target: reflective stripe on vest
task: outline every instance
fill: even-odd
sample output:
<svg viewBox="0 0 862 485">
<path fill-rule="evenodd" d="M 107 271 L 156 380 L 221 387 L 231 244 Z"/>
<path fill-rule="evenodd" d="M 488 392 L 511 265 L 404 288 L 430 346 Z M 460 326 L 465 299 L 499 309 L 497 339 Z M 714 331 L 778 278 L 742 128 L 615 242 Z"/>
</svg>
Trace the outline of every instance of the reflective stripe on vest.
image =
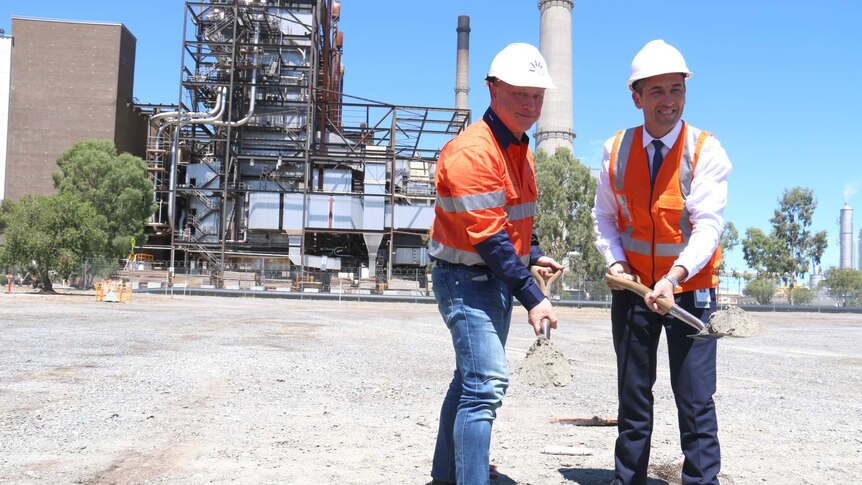
<svg viewBox="0 0 862 485">
<path fill-rule="evenodd" d="M 432 239 L 429 242 L 429 254 L 434 257 L 448 262 L 473 266 L 478 265 L 485 265 L 484 261 L 478 253 L 461 250 L 447 246 Z M 518 257 L 525 265 L 529 265 L 530 259 L 530 254 Z"/>
<path fill-rule="evenodd" d="M 508 220 L 513 221 L 535 216 L 536 212 L 536 202 L 529 202 L 515 205 L 505 206 L 505 191 L 501 191 L 487 194 L 475 194 L 459 197 L 442 197 L 438 195 L 436 198 L 436 205 L 446 212 L 460 213 L 472 210 L 477 210 L 493 208 L 504 206 Z"/>
<path fill-rule="evenodd" d="M 507 214 L 507 219 L 510 221 L 514 221 L 532 217 L 534 217 L 536 213 L 536 202 L 528 202 L 520 204 L 508 206 L 504 208 Z"/>
<path fill-rule="evenodd" d="M 459 197 L 442 197 L 437 195 L 435 203 L 445 211 L 458 213 L 465 212 L 472 210 L 477 210 L 500 207 L 505 204 L 505 191 L 496 191 L 498 192 L 475 194 L 467 195 Z"/>
</svg>

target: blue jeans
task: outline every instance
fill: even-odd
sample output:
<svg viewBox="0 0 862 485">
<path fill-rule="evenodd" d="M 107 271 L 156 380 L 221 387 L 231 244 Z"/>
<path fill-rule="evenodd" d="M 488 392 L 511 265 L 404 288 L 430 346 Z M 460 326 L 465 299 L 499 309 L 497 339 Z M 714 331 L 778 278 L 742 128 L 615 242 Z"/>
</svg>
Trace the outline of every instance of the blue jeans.
<svg viewBox="0 0 862 485">
<path fill-rule="evenodd" d="M 512 296 L 507 286 L 487 268 L 444 264 L 437 262 L 432 272 L 433 287 L 439 310 L 450 331 L 455 352 L 456 368 L 441 408 L 437 440 L 431 476 L 443 481 L 469 485 L 489 483 L 489 453 L 492 425 L 508 385 L 508 368 L 504 349 L 510 325 L 512 308 Z"/>
</svg>

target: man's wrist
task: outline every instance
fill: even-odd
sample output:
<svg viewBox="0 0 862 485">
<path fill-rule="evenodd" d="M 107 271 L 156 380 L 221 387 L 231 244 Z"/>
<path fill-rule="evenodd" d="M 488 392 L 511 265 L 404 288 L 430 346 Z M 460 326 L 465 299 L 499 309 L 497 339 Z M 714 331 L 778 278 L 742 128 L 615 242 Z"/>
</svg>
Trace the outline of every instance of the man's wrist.
<svg viewBox="0 0 862 485">
<path fill-rule="evenodd" d="M 675 291 L 680 285 L 680 283 L 678 279 L 670 274 L 666 274 L 660 278 L 669 281 L 672 285 L 672 291 Z"/>
</svg>

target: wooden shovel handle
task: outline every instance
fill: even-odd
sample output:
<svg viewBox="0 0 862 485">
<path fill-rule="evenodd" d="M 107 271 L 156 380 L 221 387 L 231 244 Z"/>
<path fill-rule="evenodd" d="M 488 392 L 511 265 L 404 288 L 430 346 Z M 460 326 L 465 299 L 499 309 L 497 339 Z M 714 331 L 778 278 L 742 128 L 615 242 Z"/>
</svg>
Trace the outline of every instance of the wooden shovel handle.
<svg viewBox="0 0 862 485">
<path fill-rule="evenodd" d="M 605 282 L 621 287 L 623 287 L 643 297 L 652 291 L 647 287 L 638 281 L 633 281 L 628 279 L 605 274 Z M 665 297 L 661 297 L 656 300 L 656 303 L 666 311 L 670 311 L 674 304 L 673 300 L 669 300 Z"/>
<path fill-rule="evenodd" d="M 541 275 L 539 271 L 542 267 L 534 264 L 530 269 L 533 276 L 542 293 L 550 300 L 550 289 L 553 283 L 562 276 L 563 269 L 555 271 L 546 281 Z"/>
</svg>

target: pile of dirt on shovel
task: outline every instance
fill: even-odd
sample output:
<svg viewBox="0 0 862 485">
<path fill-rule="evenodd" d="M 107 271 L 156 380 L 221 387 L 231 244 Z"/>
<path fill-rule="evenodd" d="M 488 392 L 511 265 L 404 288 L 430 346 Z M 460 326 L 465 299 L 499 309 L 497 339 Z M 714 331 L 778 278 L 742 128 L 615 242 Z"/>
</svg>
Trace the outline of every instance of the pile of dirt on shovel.
<svg viewBox="0 0 862 485">
<path fill-rule="evenodd" d="M 539 336 L 529 350 L 524 360 L 516 371 L 516 375 L 524 382 L 530 385 L 542 388 L 549 388 L 566 386 L 572 382 L 572 371 L 571 366 L 567 358 L 553 346 L 552 342 L 543 336 Z"/>
<path fill-rule="evenodd" d="M 763 331 L 761 324 L 742 309 L 735 306 L 731 306 L 726 309 L 713 313 L 710 317 L 707 327 L 709 333 L 714 334 L 735 337 L 749 337 L 761 335 Z"/>
</svg>

